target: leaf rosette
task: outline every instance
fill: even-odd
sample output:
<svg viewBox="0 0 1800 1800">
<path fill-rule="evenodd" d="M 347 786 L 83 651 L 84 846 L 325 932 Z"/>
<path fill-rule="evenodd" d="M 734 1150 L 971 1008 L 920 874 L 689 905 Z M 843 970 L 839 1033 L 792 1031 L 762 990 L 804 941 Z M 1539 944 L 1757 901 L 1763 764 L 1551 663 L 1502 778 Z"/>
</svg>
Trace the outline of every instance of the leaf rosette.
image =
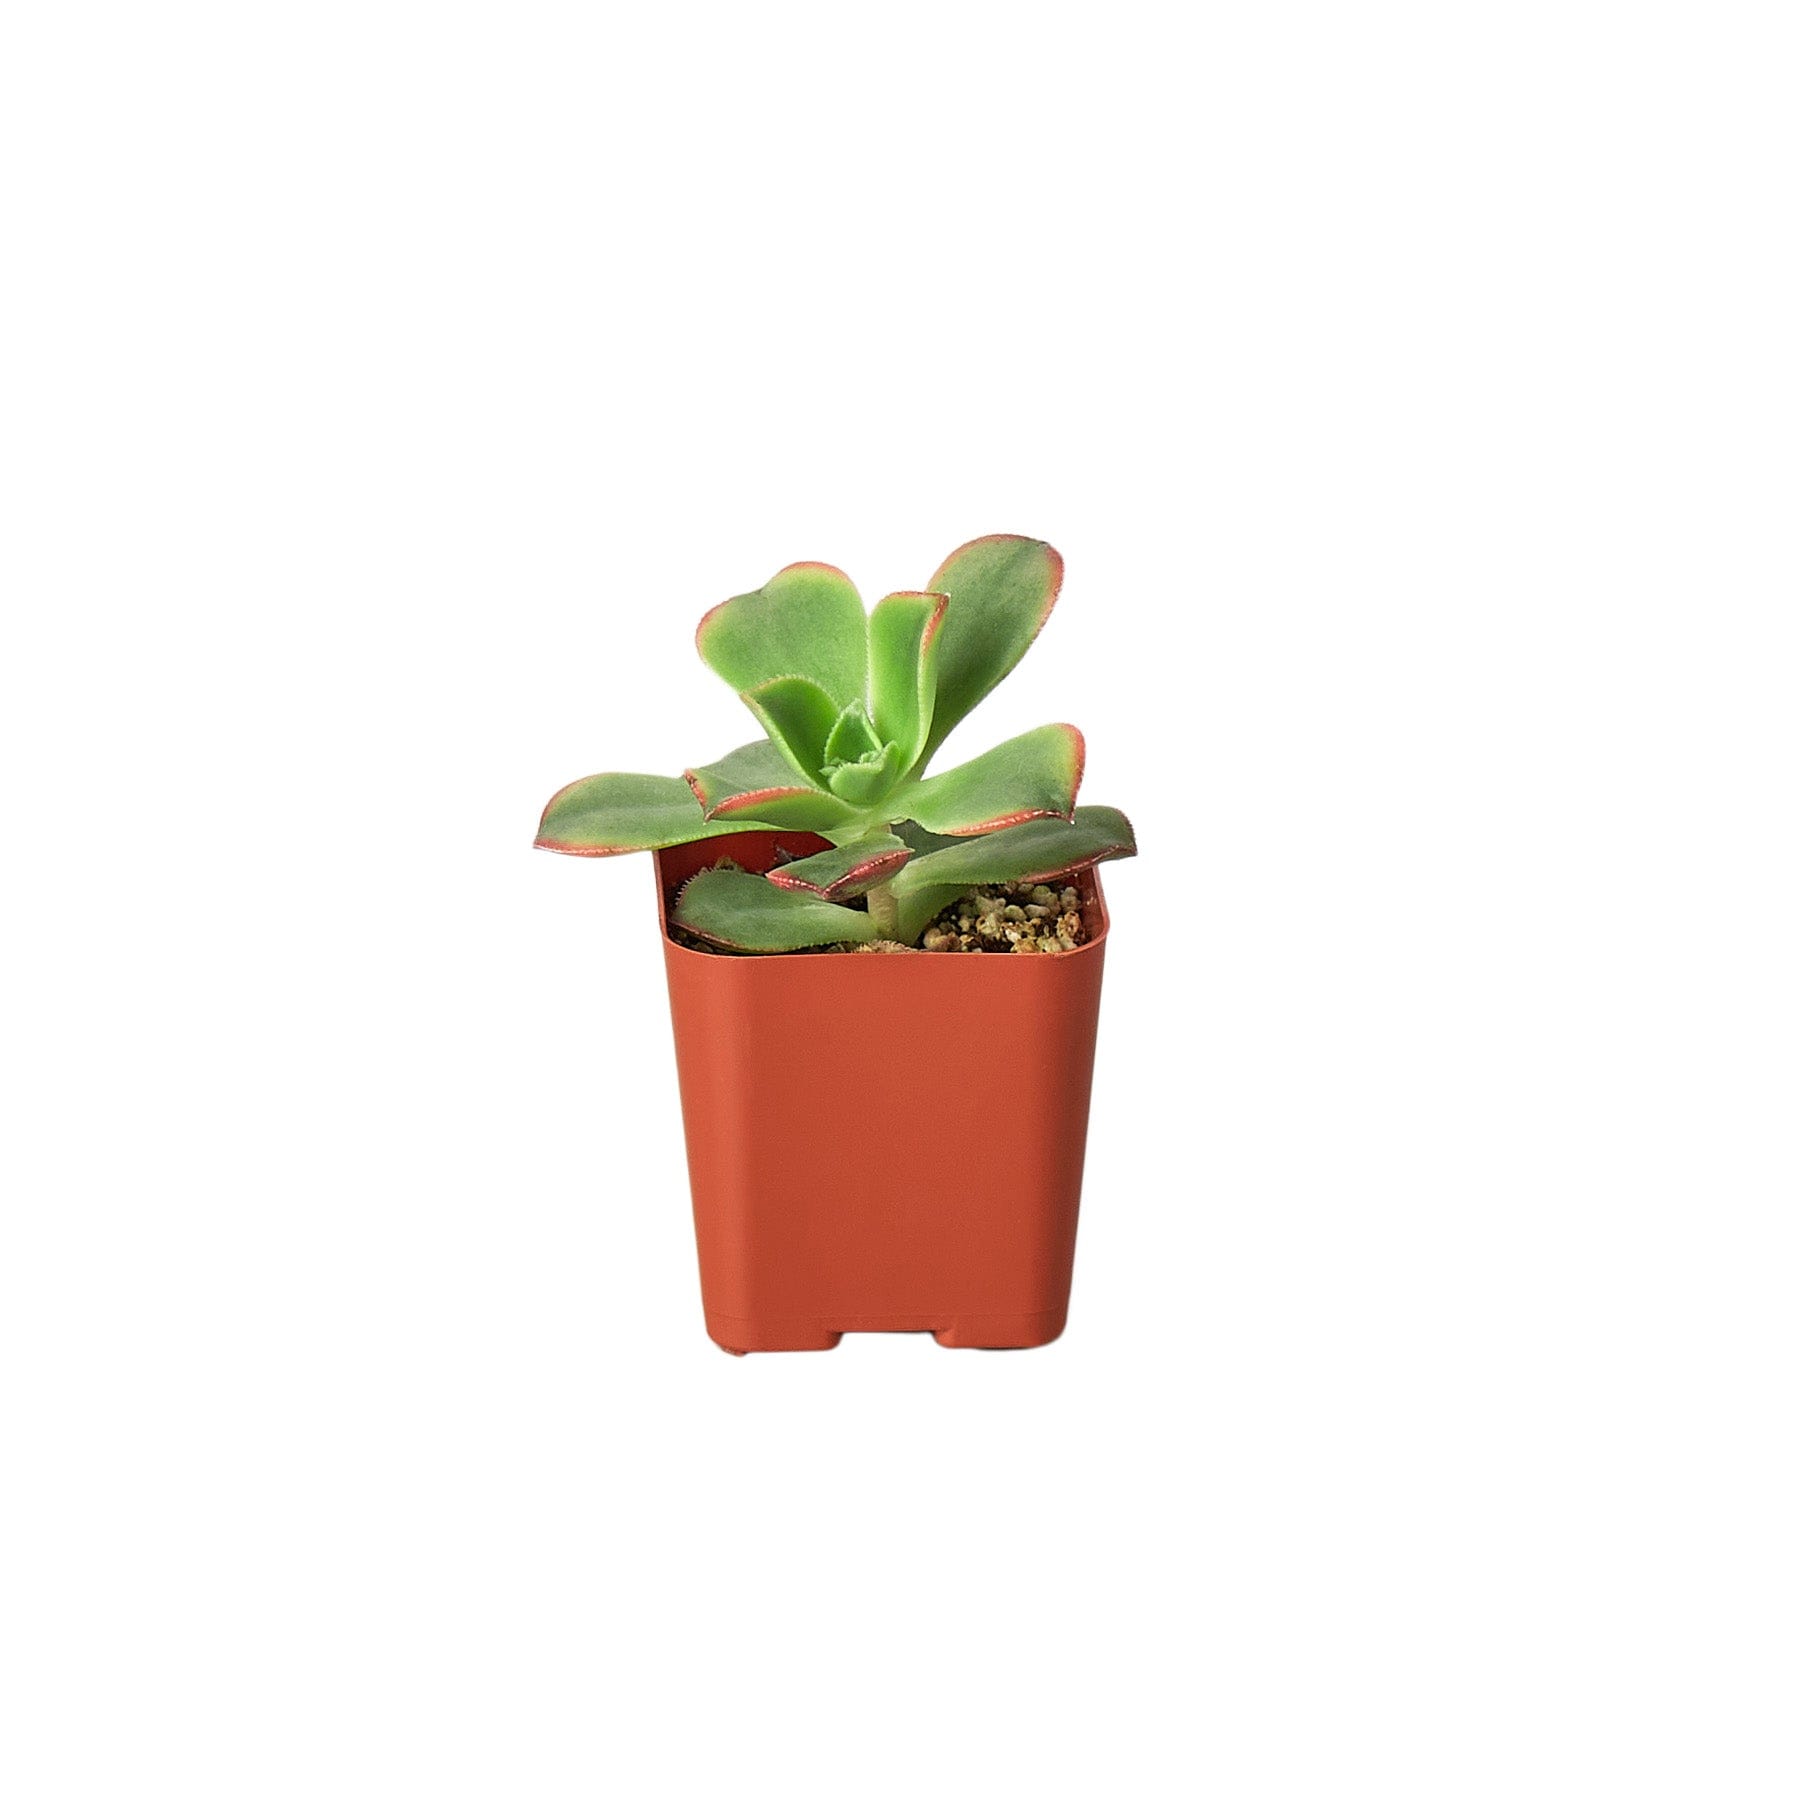
<svg viewBox="0 0 1800 1800">
<path fill-rule="evenodd" d="M 980 538 L 951 553 L 923 590 L 889 593 L 868 609 L 848 575 L 826 563 L 797 563 L 706 613 L 695 636 L 701 657 L 742 699 L 764 735 L 678 777 L 603 773 L 560 789 L 545 809 L 536 844 L 568 855 L 606 856 L 761 829 L 810 831 L 830 847 L 759 876 L 729 867 L 702 871 L 681 888 L 673 920 L 708 943 L 743 952 L 772 953 L 885 938 L 911 943 L 940 906 L 974 885 L 1060 877 L 1136 850 L 1130 824 L 1114 808 L 1077 805 L 1086 756 L 1080 731 L 1060 722 L 1025 732 L 939 774 L 927 768 L 948 735 L 1016 666 L 1053 610 L 1062 584 L 1062 558 L 1039 540 L 1005 535 Z"/>
</svg>

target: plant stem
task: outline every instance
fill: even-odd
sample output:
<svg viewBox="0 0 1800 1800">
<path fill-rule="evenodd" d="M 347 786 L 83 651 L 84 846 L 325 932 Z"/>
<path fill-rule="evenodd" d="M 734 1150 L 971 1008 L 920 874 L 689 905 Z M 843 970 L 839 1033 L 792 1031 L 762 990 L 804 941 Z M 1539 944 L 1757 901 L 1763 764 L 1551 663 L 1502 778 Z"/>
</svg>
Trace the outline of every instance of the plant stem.
<svg viewBox="0 0 1800 1800">
<path fill-rule="evenodd" d="M 890 883 L 880 883 L 867 891 L 866 899 L 869 916 L 874 920 L 880 936 L 887 939 L 898 938 L 899 914 L 898 901 Z"/>
</svg>

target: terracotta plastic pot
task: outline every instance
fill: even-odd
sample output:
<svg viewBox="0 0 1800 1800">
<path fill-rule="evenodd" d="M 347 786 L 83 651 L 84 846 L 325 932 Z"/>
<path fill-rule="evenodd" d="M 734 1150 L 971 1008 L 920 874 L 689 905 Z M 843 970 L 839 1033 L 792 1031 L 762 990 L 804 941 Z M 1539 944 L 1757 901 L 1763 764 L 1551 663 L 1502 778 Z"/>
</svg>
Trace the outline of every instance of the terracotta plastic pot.
<svg viewBox="0 0 1800 1800">
<path fill-rule="evenodd" d="M 1081 875 L 1087 942 L 1061 955 L 880 954 L 718 955 L 682 946 L 668 935 L 667 902 L 689 875 L 725 858 L 759 873 L 774 864 L 777 848 L 803 855 L 824 846 L 810 834 L 761 832 L 703 841 L 657 853 L 658 899 L 679 1074 L 707 1332 L 728 1352 L 832 1349 L 846 1331 L 930 1332 L 946 1347 L 1020 1348 L 1049 1343 L 1065 1328 L 1072 1272 L 1107 921 L 1097 877 Z"/>
</svg>

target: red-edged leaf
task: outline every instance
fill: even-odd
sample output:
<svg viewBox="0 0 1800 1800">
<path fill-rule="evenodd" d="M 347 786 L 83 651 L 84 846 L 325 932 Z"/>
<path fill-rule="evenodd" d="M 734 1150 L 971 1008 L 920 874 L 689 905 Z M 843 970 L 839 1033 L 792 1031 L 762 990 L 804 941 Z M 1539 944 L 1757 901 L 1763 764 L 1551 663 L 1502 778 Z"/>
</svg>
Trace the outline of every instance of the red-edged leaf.
<svg viewBox="0 0 1800 1800">
<path fill-rule="evenodd" d="M 673 922 L 713 943 L 740 950 L 767 953 L 789 951 L 840 942 L 868 942 L 877 936 L 876 922 L 866 913 L 839 906 L 807 893 L 777 886 L 761 876 L 734 869 L 716 868 L 700 872 L 682 887 L 672 914 Z"/>
<path fill-rule="evenodd" d="M 952 552 L 926 586 L 951 598 L 938 645 L 935 705 L 925 752 L 927 761 L 954 726 L 1014 668 L 1046 621 L 1060 591 L 1063 569 L 1061 556 L 1046 542 L 1002 533 L 977 539 Z"/>
<path fill-rule="evenodd" d="M 810 892 L 821 898 L 834 901 L 850 899 L 891 878 L 911 858 L 912 850 L 889 832 L 876 832 L 857 840 L 772 869 L 765 878 L 778 886 Z"/>
<path fill-rule="evenodd" d="M 832 795 L 797 782 L 788 761 L 766 738 L 740 747 L 717 762 L 687 771 L 684 778 L 707 819 L 733 823 L 739 829 L 752 820 L 792 829 L 829 830 L 854 818 L 854 809 Z"/>
<path fill-rule="evenodd" d="M 1085 748 L 1081 733 L 1071 725 L 1053 724 L 1024 733 L 949 771 L 904 785 L 890 800 L 893 816 L 909 818 L 933 833 L 961 836 L 992 832 L 1033 818 L 1071 815 L 1084 770 Z"/>
<path fill-rule="evenodd" d="M 704 615 L 695 638 L 702 658 L 740 694 L 783 676 L 801 676 L 820 685 L 840 708 L 866 691 L 866 615 L 856 587 L 842 571 L 823 563 L 796 563 L 781 570 L 763 588 L 724 602 Z"/>
<path fill-rule="evenodd" d="M 546 805 L 535 842 L 536 847 L 570 855 L 596 857 L 669 847 L 749 828 L 758 821 L 739 819 L 717 824 L 709 822 L 686 782 L 679 778 L 653 775 L 608 773 L 588 777 L 563 787 Z"/>
<path fill-rule="evenodd" d="M 946 901 L 973 887 L 993 882 L 1045 882 L 1103 861 L 1136 855 L 1135 835 L 1127 818 L 1115 808 L 1103 806 L 1076 807 L 1073 819 L 1043 818 L 984 836 L 959 841 L 950 847 L 915 856 L 892 880 L 899 907 L 900 940 L 909 942 Z"/>
</svg>

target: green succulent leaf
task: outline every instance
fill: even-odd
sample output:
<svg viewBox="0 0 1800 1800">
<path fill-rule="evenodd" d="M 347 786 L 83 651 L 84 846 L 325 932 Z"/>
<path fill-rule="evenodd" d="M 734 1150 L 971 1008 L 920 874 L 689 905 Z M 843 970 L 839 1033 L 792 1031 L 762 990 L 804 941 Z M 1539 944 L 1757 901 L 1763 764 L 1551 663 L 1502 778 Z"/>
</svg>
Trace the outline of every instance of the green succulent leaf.
<svg viewBox="0 0 1800 1800">
<path fill-rule="evenodd" d="M 824 748 L 824 764 L 854 763 L 880 752 L 883 740 L 877 735 L 863 701 L 858 699 L 849 703 L 835 719 Z"/>
<path fill-rule="evenodd" d="M 1072 820 L 1044 817 L 914 857 L 893 877 L 892 888 L 898 903 L 898 931 L 901 942 L 910 942 L 945 903 L 973 886 L 1002 881 L 1046 881 L 1104 861 L 1136 855 L 1133 827 L 1121 812 L 1108 806 L 1076 807 Z"/>
<path fill-rule="evenodd" d="M 1020 735 L 945 773 L 905 784 L 891 799 L 894 816 L 912 819 L 932 833 L 959 836 L 990 832 L 1047 814 L 1069 817 L 1081 782 L 1085 751 L 1081 733 L 1071 725 L 1053 723 Z"/>
<path fill-rule="evenodd" d="M 887 797 L 901 776 L 903 767 L 898 747 L 889 743 L 857 762 L 837 765 L 827 769 L 827 782 L 832 794 L 859 810 L 873 808 Z"/>
<path fill-rule="evenodd" d="M 915 856 L 923 855 L 937 850 L 955 847 L 967 840 L 955 836 L 935 834 L 926 830 L 911 820 L 895 821 L 890 828 L 909 846 Z"/>
<path fill-rule="evenodd" d="M 704 615 L 695 638 L 702 659 L 741 694 L 783 676 L 802 676 L 824 689 L 838 710 L 866 692 L 866 617 L 858 591 L 842 571 L 822 563 L 797 563 L 784 568 L 761 589 L 728 600 Z"/>
<path fill-rule="evenodd" d="M 801 830 L 823 833 L 837 830 L 857 819 L 857 808 L 815 789 L 797 787 L 773 792 L 767 791 L 724 799 L 708 816 L 722 824 L 729 823 L 734 830 L 755 829 L 760 824 L 787 830 Z"/>
<path fill-rule="evenodd" d="M 939 635 L 935 707 L 924 752 L 927 760 L 958 722 L 1014 668 L 1050 614 L 1060 589 L 1063 569 L 1061 556 L 1047 543 L 1019 536 L 999 535 L 975 539 L 952 553 L 927 584 L 932 591 L 949 596 L 950 602 Z"/>
<path fill-rule="evenodd" d="M 715 763 L 686 771 L 684 780 L 707 820 L 718 820 L 731 829 L 748 829 L 759 823 L 787 828 L 822 831 L 840 827 L 855 817 L 855 809 L 832 795 L 798 782 L 787 758 L 766 738 L 737 748 Z"/>
<path fill-rule="evenodd" d="M 793 773 L 786 759 L 769 739 L 761 738 L 740 746 L 715 762 L 685 771 L 684 780 L 703 808 L 708 810 L 721 799 L 762 788 L 792 783 Z"/>
<path fill-rule="evenodd" d="M 881 738 L 899 747 L 903 769 L 910 770 L 921 756 L 932 723 L 937 687 L 938 649 L 949 602 L 943 594 L 901 592 L 888 595 L 875 605 L 868 624 L 870 697 L 875 726 Z"/>
<path fill-rule="evenodd" d="M 819 684 L 800 676 L 782 676 L 747 691 L 741 696 L 792 768 L 814 786 L 822 785 L 828 745 L 840 713 L 836 704 Z"/>
<path fill-rule="evenodd" d="M 831 903 L 807 892 L 778 886 L 761 876 L 734 869 L 717 868 L 699 873 L 682 887 L 671 918 L 677 924 L 714 943 L 744 951 L 783 952 L 839 942 L 867 942 L 877 936 L 875 921 L 866 913 Z"/>
<path fill-rule="evenodd" d="M 682 778 L 643 774 L 611 773 L 588 776 L 561 789 L 546 806 L 535 841 L 536 847 L 571 855 L 595 857 L 662 848 L 753 828 L 764 821 L 740 818 L 727 823 L 709 823 L 689 786 Z"/>
<path fill-rule="evenodd" d="M 848 900 L 891 878 L 914 854 L 907 844 L 888 831 L 876 831 L 851 842 L 771 869 L 765 879 L 780 887 L 801 890 L 830 901 Z"/>
<path fill-rule="evenodd" d="M 962 839 L 941 850 L 916 855 L 893 879 L 896 892 L 911 892 L 930 885 L 956 884 L 963 888 L 988 882 L 1044 880 L 1102 861 L 1136 855 L 1137 846 L 1130 822 L 1120 810 L 1100 804 L 1077 807 L 1072 820 L 1045 817 L 976 838 Z"/>
</svg>

